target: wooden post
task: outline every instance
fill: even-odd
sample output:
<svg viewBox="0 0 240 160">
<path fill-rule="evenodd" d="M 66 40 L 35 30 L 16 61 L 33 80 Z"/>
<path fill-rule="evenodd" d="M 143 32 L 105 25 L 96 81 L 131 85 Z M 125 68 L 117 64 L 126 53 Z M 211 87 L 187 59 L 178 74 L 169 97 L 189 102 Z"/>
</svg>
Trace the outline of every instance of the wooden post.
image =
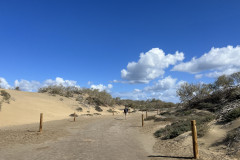
<svg viewBox="0 0 240 160">
<path fill-rule="evenodd" d="M 157 108 L 157 116 L 159 114 L 159 110 Z"/>
<path fill-rule="evenodd" d="M 144 115 L 142 113 L 142 128 L 144 125 Z"/>
<path fill-rule="evenodd" d="M 43 113 L 40 113 L 40 121 L 39 132 L 42 132 L 42 127 L 43 117 Z"/>
<path fill-rule="evenodd" d="M 146 111 L 146 119 L 147 117 L 147 109 Z"/>
<path fill-rule="evenodd" d="M 113 117 L 114 115 L 114 110 L 113 112 Z"/>
<path fill-rule="evenodd" d="M 74 111 L 74 123 L 76 120 L 76 113 Z"/>
<path fill-rule="evenodd" d="M 197 134 L 196 121 L 194 120 L 191 121 L 192 131 L 192 135 L 193 147 L 194 159 L 199 159 L 198 145 L 197 138 Z"/>
</svg>

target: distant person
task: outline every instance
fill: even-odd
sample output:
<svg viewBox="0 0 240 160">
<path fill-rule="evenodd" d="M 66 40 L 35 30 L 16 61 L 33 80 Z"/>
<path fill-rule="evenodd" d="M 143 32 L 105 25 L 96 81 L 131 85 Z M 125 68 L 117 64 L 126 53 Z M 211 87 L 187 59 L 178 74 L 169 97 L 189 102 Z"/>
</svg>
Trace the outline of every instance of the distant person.
<svg viewBox="0 0 240 160">
<path fill-rule="evenodd" d="M 124 110 L 125 118 L 126 120 L 126 115 L 128 112 L 128 108 L 126 106 Z"/>
</svg>

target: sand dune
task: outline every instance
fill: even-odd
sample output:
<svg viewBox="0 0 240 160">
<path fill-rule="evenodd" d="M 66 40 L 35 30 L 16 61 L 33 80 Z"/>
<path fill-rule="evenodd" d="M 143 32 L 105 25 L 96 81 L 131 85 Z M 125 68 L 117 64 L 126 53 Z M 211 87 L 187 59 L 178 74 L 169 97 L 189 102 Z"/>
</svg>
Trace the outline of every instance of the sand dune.
<svg viewBox="0 0 240 160">
<path fill-rule="evenodd" d="M 79 115 L 82 114 L 89 114 L 100 113 L 93 108 L 84 106 L 75 101 L 75 98 L 69 98 L 58 96 L 53 96 L 43 93 L 26 92 L 11 90 L 6 90 L 11 96 L 10 104 L 6 103 L 2 103 L 2 109 L 0 113 L 0 127 L 4 127 L 14 125 L 18 125 L 34 123 L 38 123 L 39 119 L 40 113 L 44 113 L 44 121 L 60 120 L 61 119 L 69 118 L 69 115 L 75 112 Z M 110 108 L 108 107 L 102 107 L 103 111 L 104 112 L 100 112 L 101 115 L 112 114 L 106 111 Z M 75 110 L 79 107 L 83 107 L 83 112 L 78 112 Z"/>
</svg>

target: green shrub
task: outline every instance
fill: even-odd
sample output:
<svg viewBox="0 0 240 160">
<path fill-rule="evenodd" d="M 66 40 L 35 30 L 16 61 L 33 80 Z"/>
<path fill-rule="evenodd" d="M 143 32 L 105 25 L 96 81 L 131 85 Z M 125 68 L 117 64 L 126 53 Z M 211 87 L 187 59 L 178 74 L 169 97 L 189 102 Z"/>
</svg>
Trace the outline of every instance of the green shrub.
<svg viewBox="0 0 240 160">
<path fill-rule="evenodd" d="M 104 111 L 100 108 L 102 107 L 96 106 L 95 106 L 95 110 L 99 112 L 100 112 Z"/>
<path fill-rule="evenodd" d="M 167 139 L 171 139 L 176 137 L 179 136 L 179 135 L 191 130 L 191 120 L 196 120 L 196 122 L 198 130 L 198 136 L 203 136 L 207 131 L 207 123 L 215 119 L 215 115 L 214 115 L 210 113 L 206 113 L 200 112 L 201 113 L 197 113 L 194 115 L 189 116 L 187 117 L 183 117 L 177 121 L 172 123 L 171 125 L 168 125 L 164 128 L 159 130 L 154 133 L 155 137 L 159 137 L 164 140 Z"/>
<path fill-rule="evenodd" d="M 76 109 L 78 112 L 82 112 L 84 110 L 80 107 L 79 107 Z"/>
<path fill-rule="evenodd" d="M 143 120 L 146 120 L 144 121 L 155 120 L 155 116 L 149 116 Z"/>
<path fill-rule="evenodd" d="M 236 108 L 224 115 L 223 114 L 223 118 L 225 122 L 229 122 L 234 120 L 238 118 L 239 116 L 240 118 L 240 107 Z"/>
<path fill-rule="evenodd" d="M 3 101 L 8 102 L 8 104 L 11 97 L 11 95 L 7 92 L 5 90 L 1 90 L 0 94 L 1 93 L 0 95 L 3 97 Z"/>
<path fill-rule="evenodd" d="M 76 99 L 76 101 L 82 102 L 83 101 L 83 97 L 82 96 L 78 96 Z"/>
</svg>

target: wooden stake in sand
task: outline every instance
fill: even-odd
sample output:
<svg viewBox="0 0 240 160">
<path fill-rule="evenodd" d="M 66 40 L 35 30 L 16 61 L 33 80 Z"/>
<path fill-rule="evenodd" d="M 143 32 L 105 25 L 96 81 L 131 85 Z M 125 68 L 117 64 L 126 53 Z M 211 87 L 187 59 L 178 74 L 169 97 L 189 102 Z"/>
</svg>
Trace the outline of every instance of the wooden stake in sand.
<svg viewBox="0 0 240 160">
<path fill-rule="evenodd" d="M 142 128 L 144 125 L 144 115 L 142 113 Z"/>
<path fill-rule="evenodd" d="M 147 117 L 147 109 L 146 111 L 146 119 Z"/>
<path fill-rule="evenodd" d="M 192 131 L 192 135 L 193 147 L 194 159 L 199 159 L 198 145 L 197 138 L 197 134 L 196 121 L 194 120 L 191 121 Z"/>
<path fill-rule="evenodd" d="M 43 113 L 40 113 L 40 121 L 39 132 L 42 132 L 42 127 L 43 117 Z"/>
</svg>

